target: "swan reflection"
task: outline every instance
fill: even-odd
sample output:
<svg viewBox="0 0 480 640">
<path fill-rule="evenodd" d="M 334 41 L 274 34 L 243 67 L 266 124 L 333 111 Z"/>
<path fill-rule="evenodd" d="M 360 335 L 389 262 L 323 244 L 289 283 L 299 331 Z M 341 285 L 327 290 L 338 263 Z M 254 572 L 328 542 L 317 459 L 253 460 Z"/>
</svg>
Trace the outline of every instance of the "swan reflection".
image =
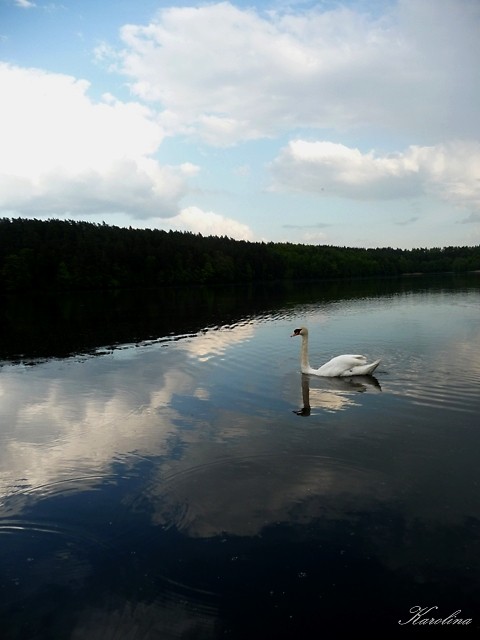
<svg viewBox="0 0 480 640">
<path fill-rule="evenodd" d="M 381 387 L 377 379 L 373 376 L 353 376 L 349 378 L 344 377 L 340 378 L 315 378 L 314 387 L 310 386 L 310 376 L 307 374 L 301 374 L 301 380 L 303 407 L 294 411 L 297 415 L 304 416 L 309 416 L 311 412 L 312 403 L 315 408 L 321 408 L 330 411 L 336 411 L 343 410 L 350 406 L 354 406 L 358 404 L 355 400 L 354 394 L 359 393 L 364 393 L 368 389 L 377 391 L 381 391 Z"/>
</svg>

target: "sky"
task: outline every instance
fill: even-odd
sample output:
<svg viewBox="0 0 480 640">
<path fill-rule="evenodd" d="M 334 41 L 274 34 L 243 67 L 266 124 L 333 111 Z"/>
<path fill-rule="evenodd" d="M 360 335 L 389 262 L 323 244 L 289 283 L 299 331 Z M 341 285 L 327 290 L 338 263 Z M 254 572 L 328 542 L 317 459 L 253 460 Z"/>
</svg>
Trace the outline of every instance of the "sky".
<svg viewBox="0 0 480 640">
<path fill-rule="evenodd" d="M 169 229 L 248 240 L 360 247 L 390 247 L 399 248 L 480 245 L 480 2 L 476 0 L 355 0 L 216 2 L 141 0 L 0 0 L 0 217 L 83 220 L 126 227 Z"/>
</svg>

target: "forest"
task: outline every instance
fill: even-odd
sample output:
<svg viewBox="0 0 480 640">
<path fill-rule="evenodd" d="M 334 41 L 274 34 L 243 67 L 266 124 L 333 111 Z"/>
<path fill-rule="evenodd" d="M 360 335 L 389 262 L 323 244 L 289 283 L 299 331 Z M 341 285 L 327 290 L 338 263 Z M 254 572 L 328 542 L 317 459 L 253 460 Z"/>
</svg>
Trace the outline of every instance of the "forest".
<svg viewBox="0 0 480 640">
<path fill-rule="evenodd" d="M 102 290 L 120 288 L 153 288 L 169 284 L 216 284 L 390 276 L 419 273 L 462 272 L 480 270 L 480 246 L 468 247 L 420 248 L 408 250 L 387 247 L 370 249 L 286 243 L 238 241 L 227 237 L 207 236 L 185 232 L 126 228 L 80 221 L 50 219 L 44 220 L 17 218 L 1 218 L 0 223 L 0 292 L 36 291 Z"/>
</svg>

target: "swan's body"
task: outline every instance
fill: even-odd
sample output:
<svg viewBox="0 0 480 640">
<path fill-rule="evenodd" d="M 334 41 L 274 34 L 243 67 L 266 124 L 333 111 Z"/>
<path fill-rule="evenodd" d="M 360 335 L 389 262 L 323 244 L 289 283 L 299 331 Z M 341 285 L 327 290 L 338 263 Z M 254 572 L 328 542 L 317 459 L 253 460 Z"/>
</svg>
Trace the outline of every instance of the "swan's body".
<svg viewBox="0 0 480 640">
<path fill-rule="evenodd" d="M 302 327 L 299 329 L 295 329 L 291 337 L 302 336 L 301 361 L 301 369 L 302 373 L 326 377 L 347 377 L 359 375 L 372 375 L 381 360 L 377 360 L 371 363 L 367 363 L 366 357 L 362 355 L 353 355 L 349 354 L 336 356 L 326 363 L 317 369 L 312 368 L 309 363 L 308 350 L 308 328 Z"/>
</svg>

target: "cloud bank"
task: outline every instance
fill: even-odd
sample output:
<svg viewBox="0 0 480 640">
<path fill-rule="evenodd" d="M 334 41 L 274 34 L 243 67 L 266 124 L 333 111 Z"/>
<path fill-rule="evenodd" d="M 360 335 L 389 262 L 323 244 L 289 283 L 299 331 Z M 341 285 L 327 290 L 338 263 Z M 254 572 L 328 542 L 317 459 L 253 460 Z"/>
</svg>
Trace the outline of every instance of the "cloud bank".
<svg viewBox="0 0 480 640">
<path fill-rule="evenodd" d="M 325 141 L 309 142 L 301 139 L 290 142 L 280 153 L 271 166 L 274 182 L 273 188 L 279 190 L 287 188 L 297 191 L 362 200 L 372 200 L 414 197 L 429 194 L 465 206 L 480 207 L 480 143 L 470 142 L 455 142 L 429 147 L 410 146 L 405 152 L 382 156 L 372 151 L 364 153 L 357 149 Z"/>
<path fill-rule="evenodd" d="M 0 64 L 0 82 L 2 86 L 2 99 L 0 103 L 0 137 L 4 151 L 0 156 L 0 208 L 4 211 L 33 215 L 66 215 L 125 212 L 135 217 L 171 217 L 179 212 L 178 202 L 186 190 L 183 168 L 162 167 L 153 157 L 164 137 L 164 132 L 151 110 L 137 102 L 124 103 L 106 94 L 101 102 L 95 102 L 87 96 L 89 83 L 69 76 Z"/>
<path fill-rule="evenodd" d="M 129 78 L 132 92 L 139 98 L 161 107 L 163 124 L 168 131 L 197 135 L 209 144 L 223 146 L 278 133 L 297 127 L 327 128 L 342 131 L 360 127 L 385 128 L 429 142 L 449 132 L 452 137 L 462 137 L 479 127 L 476 107 L 480 98 L 480 87 L 472 61 L 480 59 L 480 40 L 478 36 L 480 5 L 474 0 L 401 0 L 380 17 L 344 6 L 325 11 L 319 7 L 296 13 L 238 8 L 228 2 L 196 7 L 163 8 L 149 25 L 124 25 L 121 35 L 125 47 L 113 56 L 112 66 Z"/>
</svg>

